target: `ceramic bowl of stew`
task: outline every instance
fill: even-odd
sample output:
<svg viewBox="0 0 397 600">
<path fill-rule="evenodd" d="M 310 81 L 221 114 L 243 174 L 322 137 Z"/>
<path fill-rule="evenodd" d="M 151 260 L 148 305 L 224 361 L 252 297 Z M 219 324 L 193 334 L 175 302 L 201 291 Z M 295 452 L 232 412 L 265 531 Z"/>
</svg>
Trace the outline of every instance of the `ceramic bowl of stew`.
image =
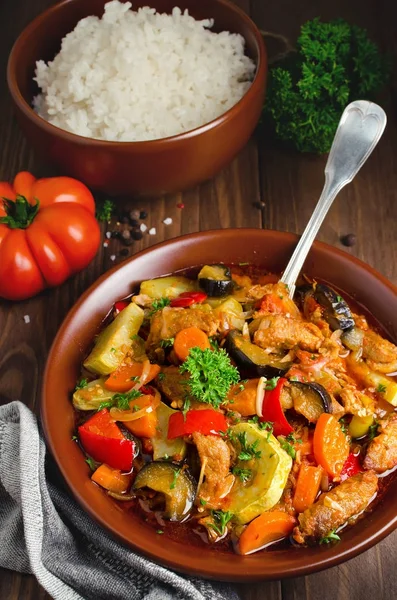
<svg viewBox="0 0 397 600">
<path fill-rule="evenodd" d="M 263 105 L 267 72 L 267 58 L 263 39 L 256 25 L 240 8 L 226 0 L 151 0 L 151 2 L 131 0 L 132 10 L 149 5 L 161 12 L 170 13 L 176 4 L 183 10 L 187 9 L 195 19 L 214 18 L 214 32 L 228 31 L 242 35 L 246 42 L 246 52 L 256 63 L 256 72 L 253 82 L 241 100 L 218 118 L 193 130 L 171 137 L 143 142 L 112 142 L 88 138 L 73 134 L 54 126 L 37 115 L 32 107 L 32 101 L 39 91 L 33 79 L 37 60 L 51 61 L 59 51 L 62 38 L 73 30 L 79 20 L 91 15 L 101 16 L 107 0 L 63 0 L 40 15 L 29 24 L 14 43 L 8 62 L 7 81 L 19 124 L 27 139 L 37 151 L 64 173 L 82 181 L 90 187 L 114 195 L 122 194 L 151 195 L 182 191 L 212 177 L 231 161 L 247 142 L 259 120 Z"/>
<path fill-rule="evenodd" d="M 132 511 L 120 510 L 120 505 L 96 485 L 89 482 L 90 472 L 79 447 L 72 439 L 75 428 L 75 416 L 71 398 L 81 366 L 104 319 L 115 302 L 132 294 L 141 281 L 202 265 L 221 263 L 232 264 L 247 263 L 274 273 L 282 273 L 299 239 L 294 234 L 258 229 L 227 229 L 186 235 L 154 246 L 135 255 L 102 276 L 87 290 L 68 314 L 53 343 L 45 370 L 41 406 L 41 415 L 47 444 L 72 494 L 89 515 L 126 545 L 158 563 L 181 572 L 217 580 L 236 581 L 251 581 L 301 576 L 333 566 L 357 555 L 380 541 L 397 526 L 397 510 L 395 504 L 397 478 L 389 479 L 387 489 L 383 489 L 374 509 L 353 526 L 344 530 L 339 543 L 296 548 L 292 545 L 275 545 L 254 554 L 243 556 L 207 544 L 197 545 L 188 539 L 168 538 L 159 535 Z M 397 289 L 374 269 L 344 252 L 323 243 L 315 242 L 308 256 L 303 271 L 310 278 L 318 278 L 344 293 L 377 324 L 382 332 L 392 341 L 397 341 L 397 319 L 396 315 Z"/>
</svg>

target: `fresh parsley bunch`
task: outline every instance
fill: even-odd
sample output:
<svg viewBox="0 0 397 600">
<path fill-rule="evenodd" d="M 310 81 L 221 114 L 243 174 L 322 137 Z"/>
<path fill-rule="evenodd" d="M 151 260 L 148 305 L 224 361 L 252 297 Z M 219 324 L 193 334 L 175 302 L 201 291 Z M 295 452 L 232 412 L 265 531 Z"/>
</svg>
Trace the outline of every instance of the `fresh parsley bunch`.
<svg viewBox="0 0 397 600">
<path fill-rule="evenodd" d="M 264 115 L 278 139 L 291 145 L 301 152 L 325 153 L 330 150 L 333 138 L 342 113 L 347 104 L 355 100 L 370 99 L 388 81 L 390 70 L 389 61 L 380 52 L 376 44 L 369 39 L 366 30 L 340 19 L 325 23 L 316 18 L 302 25 L 297 42 L 297 51 L 288 55 L 283 61 L 270 70 L 268 87 Z"/>
<path fill-rule="evenodd" d="M 200 401 L 211 405 L 217 409 L 225 399 L 231 386 L 239 381 L 239 374 L 237 369 L 231 364 L 230 359 L 226 351 L 222 349 L 216 350 L 207 349 L 203 350 L 197 347 L 195 347 L 190 350 L 188 358 L 184 362 L 179 368 L 181 373 L 189 373 L 190 377 L 187 383 L 189 393 L 196 399 Z"/>
</svg>

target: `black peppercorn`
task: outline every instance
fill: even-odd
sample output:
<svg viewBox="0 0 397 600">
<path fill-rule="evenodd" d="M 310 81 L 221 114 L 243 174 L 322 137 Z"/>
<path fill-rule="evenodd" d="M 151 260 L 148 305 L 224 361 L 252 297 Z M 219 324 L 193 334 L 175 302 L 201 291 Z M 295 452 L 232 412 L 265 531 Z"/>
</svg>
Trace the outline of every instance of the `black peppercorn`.
<svg viewBox="0 0 397 600">
<path fill-rule="evenodd" d="M 119 253 L 121 257 L 122 256 L 128 256 L 129 254 L 129 250 L 126 248 L 122 248 Z"/>
<path fill-rule="evenodd" d="M 129 220 L 131 226 L 134 227 L 139 227 L 139 221 L 135 219 L 131 219 L 130 217 L 130 222 Z"/>
<path fill-rule="evenodd" d="M 133 230 L 131 233 L 132 238 L 135 240 L 141 240 L 143 236 L 143 233 L 139 230 Z"/>
<path fill-rule="evenodd" d="M 356 236 L 354 233 L 350 233 L 341 237 L 341 240 L 342 244 L 348 247 L 355 245 L 356 241 Z"/>
<path fill-rule="evenodd" d="M 139 218 L 142 220 L 147 218 L 147 216 L 148 216 L 146 211 L 142 210 L 140 213 Z"/>
</svg>

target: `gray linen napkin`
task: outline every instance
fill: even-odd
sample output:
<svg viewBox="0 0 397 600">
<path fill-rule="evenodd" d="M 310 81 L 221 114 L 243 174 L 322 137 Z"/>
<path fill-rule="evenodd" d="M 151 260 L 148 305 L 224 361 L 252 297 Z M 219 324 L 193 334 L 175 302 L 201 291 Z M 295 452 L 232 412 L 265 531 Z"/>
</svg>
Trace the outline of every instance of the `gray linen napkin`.
<svg viewBox="0 0 397 600">
<path fill-rule="evenodd" d="M 130 600 L 238 600 L 237 594 L 226 584 L 184 577 L 151 562 L 118 543 L 104 530 L 92 520 L 56 482 L 57 478 L 51 476 L 51 469 L 45 467 L 46 450 L 44 442 L 40 435 L 36 418 L 19 400 L 0 407 L 0 566 L 25 573 L 33 573 L 39 582 L 55 600 L 107 599 Z"/>
</svg>

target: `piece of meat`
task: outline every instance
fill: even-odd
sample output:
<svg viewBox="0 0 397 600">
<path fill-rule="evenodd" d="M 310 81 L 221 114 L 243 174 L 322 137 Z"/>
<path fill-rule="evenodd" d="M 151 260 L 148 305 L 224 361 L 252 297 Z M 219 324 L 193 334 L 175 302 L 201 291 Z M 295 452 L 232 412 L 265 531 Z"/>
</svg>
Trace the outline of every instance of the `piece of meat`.
<svg viewBox="0 0 397 600">
<path fill-rule="evenodd" d="M 378 488 L 378 478 L 373 470 L 352 476 L 345 481 L 328 492 L 321 495 L 319 500 L 298 516 L 299 524 L 294 530 L 293 537 L 299 543 L 304 543 L 308 541 L 321 539 L 343 525 L 351 518 L 364 511 L 372 499 Z"/>
<path fill-rule="evenodd" d="M 397 346 L 396 346 L 373 331 L 369 330 L 364 332 L 363 341 L 363 349 L 362 356 L 366 361 L 370 368 L 376 371 L 384 373 L 390 373 L 397 370 Z"/>
<path fill-rule="evenodd" d="M 313 352 L 319 349 L 324 339 L 320 330 L 316 325 L 297 319 L 290 318 L 282 314 L 278 315 L 267 315 L 261 321 L 258 329 L 254 335 L 254 342 L 259 346 L 273 352 L 277 352 L 299 346 L 301 349 Z"/>
<path fill-rule="evenodd" d="M 222 499 L 230 490 L 234 482 L 234 476 L 229 472 L 230 468 L 231 458 L 229 446 L 221 437 L 213 435 L 205 435 L 195 432 L 192 436 L 198 451 L 202 468 L 204 467 L 204 480 L 200 487 L 197 500 L 203 499 L 208 504 L 208 508 L 218 508 L 222 503 Z"/>
<path fill-rule="evenodd" d="M 146 344 L 146 349 L 149 352 L 158 346 L 163 339 L 173 338 L 180 330 L 190 327 L 196 327 L 207 333 L 208 337 L 216 334 L 219 326 L 219 317 L 210 310 L 206 310 L 200 307 L 184 308 L 176 308 L 167 307 L 156 312 L 151 319 L 150 332 Z"/>
<path fill-rule="evenodd" d="M 182 408 L 187 392 L 186 383 L 189 378 L 189 373 L 185 373 L 181 374 L 178 367 L 173 366 L 162 367 L 161 375 L 156 378 L 156 386 L 163 395 L 169 400 L 172 407 L 175 408 Z"/>
<path fill-rule="evenodd" d="M 375 404 L 373 399 L 359 391 L 354 386 L 348 385 L 340 391 L 340 396 L 346 413 L 363 417 L 374 415 L 375 408 Z"/>
<path fill-rule="evenodd" d="M 393 414 L 390 418 L 380 421 L 380 434 L 371 441 L 368 447 L 366 456 L 364 460 L 364 467 L 367 469 L 372 469 L 378 473 L 382 473 L 397 466 L 397 415 Z"/>
</svg>

